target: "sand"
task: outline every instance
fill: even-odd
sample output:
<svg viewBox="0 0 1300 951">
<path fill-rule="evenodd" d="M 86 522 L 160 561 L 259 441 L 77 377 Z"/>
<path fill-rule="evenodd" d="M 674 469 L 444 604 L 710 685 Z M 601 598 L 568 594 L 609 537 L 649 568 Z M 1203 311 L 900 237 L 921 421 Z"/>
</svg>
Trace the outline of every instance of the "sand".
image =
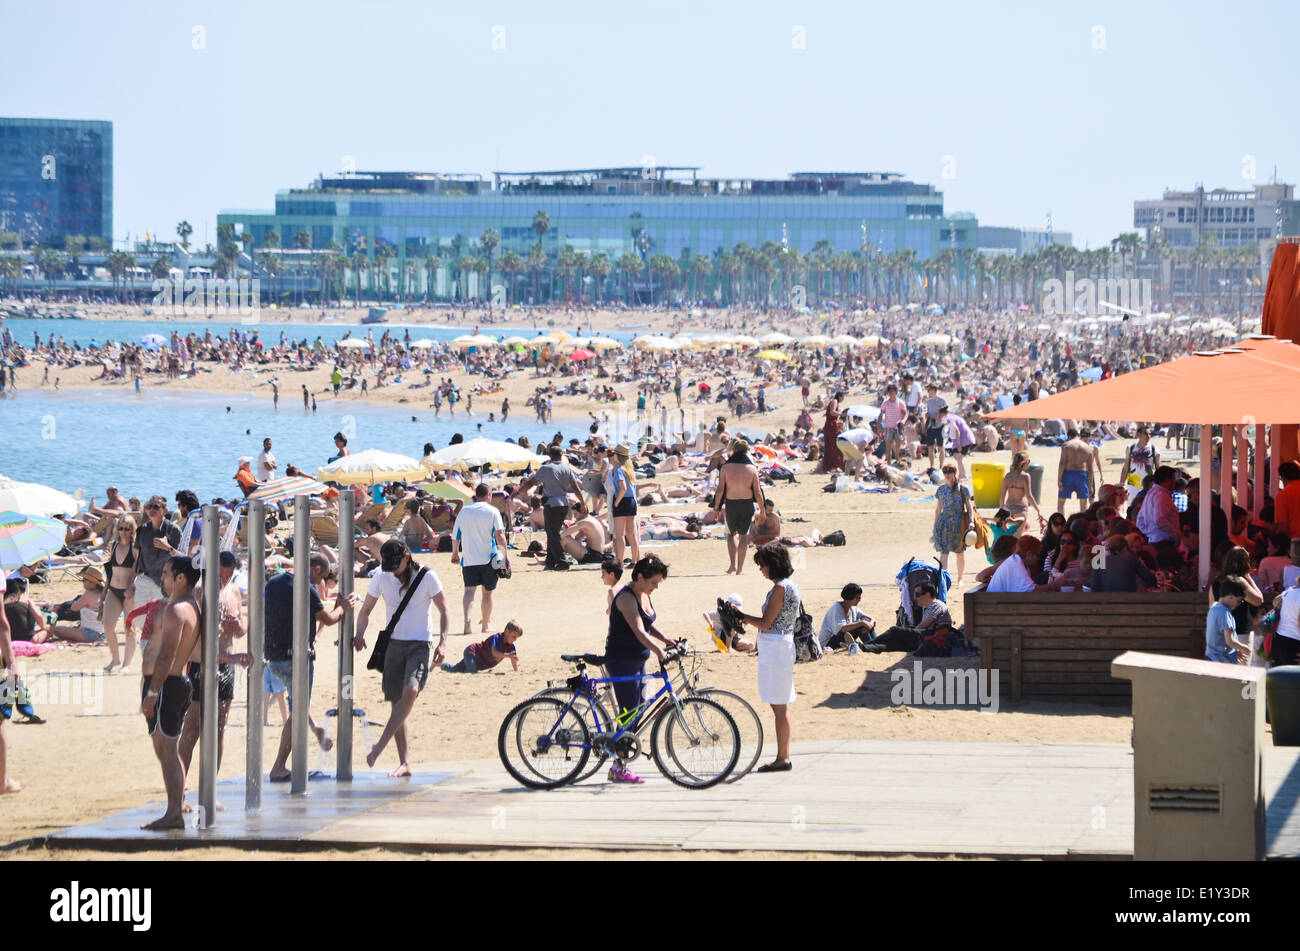
<svg viewBox="0 0 1300 951">
<path fill-rule="evenodd" d="M 605 594 L 598 571 L 547 572 L 516 559 L 514 577 L 498 587 L 492 630 L 513 617 L 523 625 L 519 673 L 508 666 L 471 676 L 434 672 L 409 721 L 413 763 L 494 758 L 497 727 L 512 705 L 572 670 L 558 659 L 561 652 L 601 651 L 606 633 Z M 139 677 L 117 675 L 98 680 L 101 709 L 88 712 L 79 704 L 40 704 L 46 726 L 8 726 L 10 773 L 30 784 L 20 795 L 3 799 L 8 843 L 30 839 L 162 796 L 161 777 L 139 714 Z M 895 707 L 889 701 L 889 669 L 913 663 L 906 654 L 839 655 L 796 668 L 797 701 L 792 708 L 794 740 L 856 737 L 983 741 L 1129 742 L 1132 721 L 1127 707 L 1005 701 L 996 715 L 967 710 Z M 845 547 L 797 550 L 795 579 L 817 624 L 848 580 L 865 588 L 862 607 L 884 627 L 892 623 L 900 600 L 894 576 L 909 556 L 929 557 L 934 503 L 915 499 L 921 492 L 823 494 L 826 477 L 813 475 L 805 462 L 797 483 L 769 489 L 786 523 L 786 534 L 843 529 L 848 539 Z M 655 544 L 672 570 L 654 598 L 662 628 L 711 652 L 701 615 L 718 597 L 740 592 L 749 610 L 759 608 L 768 586 L 751 563 L 741 578 L 724 575 L 728 556 L 722 539 Z M 753 658 L 709 652 L 699 655 L 706 682 L 742 693 L 759 708 Z M 107 647 L 70 647 L 22 662 L 29 678 L 69 671 L 98 671 L 107 661 Z M 319 637 L 314 708 L 317 716 L 334 705 L 337 662 L 334 627 Z M 244 689 L 242 677 L 228 730 L 222 778 L 242 775 L 244 763 Z M 447 591 L 451 632 L 463 630 L 460 573 L 445 554 L 418 556 L 438 573 Z M 792 425 L 799 408 L 798 390 L 774 393 L 775 412 L 741 421 L 764 428 Z M 379 720 L 387 715 L 376 673 L 358 676 L 357 705 Z M 246 383 L 223 369 L 169 387 L 235 392 Z M 33 587 L 33 596 L 56 601 L 71 597 L 81 586 L 66 582 Z M 1122 446 L 1112 443 L 1101 450 L 1110 481 L 1118 476 Z M 517 373 L 510 392 L 519 409 L 535 382 Z M 1046 465 L 1052 485 L 1058 451 L 1036 447 L 1030 454 Z M 268 769 L 280 725 L 279 712 L 271 711 L 266 745 Z M 581 415 L 589 403 L 556 401 L 556 418 Z M 470 639 L 453 632 L 447 653 L 457 660 Z M 1009 463 L 1009 452 L 973 455 L 967 462 Z M 26 858 L 73 857 L 39 848 L 11 853 Z M 40 366 L 19 371 L 20 386 L 39 383 Z M 982 552 L 971 552 L 971 576 L 987 563 Z M 961 622 L 961 589 L 949 599 L 956 621 Z M 386 772 L 397 764 L 390 746 L 378 764 Z M 92 370 L 62 371 L 67 386 Z M 233 858 L 243 853 L 215 849 L 207 857 Z M 401 394 L 380 390 L 370 397 L 378 402 Z M 369 849 L 365 858 L 402 854 Z M 652 508 L 679 513 L 699 505 Z M 107 854 L 78 852 L 76 857 L 103 858 Z M 323 382 L 327 370 L 306 377 Z M 281 387 L 288 400 L 296 387 Z M 197 785 L 197 764 L 188 789 Z"/>
</svg>

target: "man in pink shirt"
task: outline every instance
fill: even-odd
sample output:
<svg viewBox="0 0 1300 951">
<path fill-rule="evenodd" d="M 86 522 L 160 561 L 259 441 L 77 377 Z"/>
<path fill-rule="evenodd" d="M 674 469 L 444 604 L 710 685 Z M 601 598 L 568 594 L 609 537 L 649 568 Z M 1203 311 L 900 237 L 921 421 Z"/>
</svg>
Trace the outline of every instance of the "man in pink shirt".
<svg viewBox="0 0 1300 951">
<path fill-rule="evenodd" d="M 907 415 L 907 406 L 898 396 L 897 386 L 891 383 L 886 389 L 886 399 L 882 402 L 880 422 L 884 429 L 887 448 L 887 461 L 892 462 L 896 460 L 901 443 L 901 426 Z"/>
</svg>

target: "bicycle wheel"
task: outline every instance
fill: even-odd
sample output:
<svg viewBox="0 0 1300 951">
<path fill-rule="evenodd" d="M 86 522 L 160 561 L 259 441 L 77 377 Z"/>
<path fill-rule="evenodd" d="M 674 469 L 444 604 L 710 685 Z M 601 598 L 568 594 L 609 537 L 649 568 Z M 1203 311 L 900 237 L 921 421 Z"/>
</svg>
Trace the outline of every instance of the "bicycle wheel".
<svg viewBox="0 0 1300 951">
<path fill-rule="evenodd" d="M 600 700 L 583 695 L 574 699 L 573 709 L 582 719 L 592 737 L 601 732 L 612 734 L 617 730 L 614 720 Z M 588 764 L 568 782 L 575 783 L 583 781 L 598 772 L 608 758 L 607 752 L 592 749 Z M 574 695 L 572 689 L 565 687 L 550 687 L 538 692 L 534 697 L 549 697 L 567 704 Z"/>
<path fill-rule="evenodd" d="M 752 770 L 762 756 L 764 731 L 761 719 L 753 707 L 741 696 L 729 691 L 706 687 L 695 690 L 694 694 L 719 704 L 733 717 L 740 734 L 740 754 L 736 767 L 726 779 L 728 783 L 735 782 Z"/>
<path fill-rule="evenodd" d="M 651 745 L 653 758 L 663 775 L 676 784 L 688 788 L 702 789 L 712 786 L 725 779 L 735 768 L 740 752 L 740 736 L 735 721 L 719 703 L 699 697 L 680 698 L 681 714 L 676 705 L 669 703 L 654 722 Z"/>
<path fill-rule="evenodd" d="M 573 780 L 586 764 L 590 754 L 590 738 L 586 725 L 578 714 L 559 700 L 547 697 L 529 699 L 516 706 L 503 721 L 498 738 L 498 748 L 501 761 L 512 777 L 525 786 L 541 789 L 555 788 Z"/>
</svg>

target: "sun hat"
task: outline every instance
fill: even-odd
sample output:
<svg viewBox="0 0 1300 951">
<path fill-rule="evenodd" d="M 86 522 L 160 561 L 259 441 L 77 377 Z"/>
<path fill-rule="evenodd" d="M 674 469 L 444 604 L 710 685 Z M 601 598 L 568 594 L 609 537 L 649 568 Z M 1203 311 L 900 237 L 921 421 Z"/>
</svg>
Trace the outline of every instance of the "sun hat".
<svg viewBox="0 0 1300 951">
<path fill-rule="evenodd" d="M 252 461 L 252 458 L 247 456 L 241 456 L 238 461 L 238 465 L 241 467 L 245 465 L 251 465 Z"/>
<path fill-rule="evenodd" d="M 89 578 L 101 587 L 104 585 L 104 576 L 98 567 L 88 566 L 79 571 L 79 576 L 83 578 Z"/>
<path fill-rule="evenodd" d="M 624 457 L 630 457 L 630 449 L 626 443 L 619 443 L 613 450 L 615 454 Z"/>
</svg>

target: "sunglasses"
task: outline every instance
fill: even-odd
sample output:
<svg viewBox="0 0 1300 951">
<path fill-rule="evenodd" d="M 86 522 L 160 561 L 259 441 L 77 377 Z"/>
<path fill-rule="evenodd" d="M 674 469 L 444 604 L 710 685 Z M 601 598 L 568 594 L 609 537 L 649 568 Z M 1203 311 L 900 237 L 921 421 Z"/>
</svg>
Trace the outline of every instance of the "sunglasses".
<svg viewBox="0 0 1300 951">
<path fill-rule="evenodd" d="M 155 504 L 150 504 L 145 506 L 145 509 L 149 511 L 158 510 L 162 510 L 163 506 Z"/>
</svg>

